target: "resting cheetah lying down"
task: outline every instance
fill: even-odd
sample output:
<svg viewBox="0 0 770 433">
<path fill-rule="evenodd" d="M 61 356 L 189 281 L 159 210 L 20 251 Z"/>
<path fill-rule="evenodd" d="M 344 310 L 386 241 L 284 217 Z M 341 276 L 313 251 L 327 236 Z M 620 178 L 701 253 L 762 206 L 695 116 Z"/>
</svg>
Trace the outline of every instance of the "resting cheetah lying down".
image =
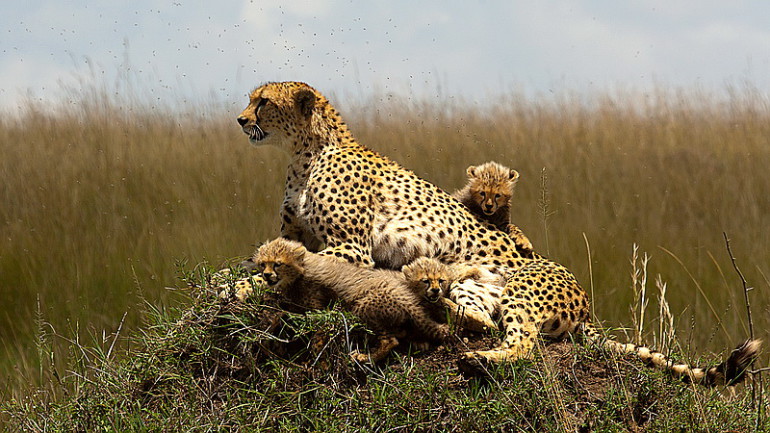
<svg viewBox="0 0 770 433">
<path fill-rule="evenodd" d="M 478 220 L 466 207 L 437 187 L 397 164 L 356 142 L 342 118 L 323 95 L 303 82 L 266 83 L 250 94 L 249 106 L 236 119 L 252 144 L 274 144 L 286 150 L 292 158 L 288 168 L 285 194 L 280 214 L 282 236 L 301 242 L 313 251 L 325 246 L 320 255 L 337 257 L 364 267 L 379 266 L 396 269 L 420 257 L 436 258 L 445 263 L 464 263 L 493 274 L 494 278 L 482 281 L 469 279 L 453 285 L 448 297 L 458 304 L 457 317 L 465 328 L 482 329 L 495 327 L 494 316 L 501 312 L 505 334 L 502 344 L 496 350 L 467 353 L 468 357 L 497 361 L 527 357 L 539 332 L 558 335 L 578 329 L 593 333 L 589 320 L 585 293 L 568 269 L 535 255 L 523 257 L 510 237 Z M 753 359 L 759 346 L 757 341 L 742 346 L 740 359 Z M 608 341 L 610 348 L 639 353 L 643 358 L 651 351 Z M 657 354 L 650 359 L 653 363 L 676 372 L 676 367 Z M 688 369 L 682 373 L 698 380 L 706 380 L 707 375 Z M 498 282 L 509 276 L 504 286 Z"/>
<path fill-rule="evenodd" d="M 290 311 L 299 313 L 314 310 L 324 309 L 332 305 L 338 298 L 337 293 L 328 286 L 309 281 L 305 278 L 303 265 L 304 249 L 299 243 L 275 240 L 261 245 L 257 250 L 251 260 L 254 266 L 254 271 L 258 272 L 257 277 L 261 283 L 270 288 L 280 295 L 283 301 L 281 306 Z"/>
<path fill-rule="evenodd" d="M 420 298 L 411 287 L 421 283 L 423 274 L 420 270 L 424 262 L 406 266 L 406 274 L 420 279 L 420 281 L 408 281 L 402 272 L 377 269 L 364 269 L 339 259 L 310 252 L 299 242 L 279 238 L 260 246 L 253 259 L 266 283 L 296 302 L 320 308 L 337 298 L 378 335 L 379 345 L 370 355 L 372 361 L 380 360 L 399 344 L 398 338 L 407 337 L 407 329 L 412 328 L 418 333 L 410 337 L 442 342 L 449 334 L 449 325 L 435 322 L 420 304 Z M 353 357 L 360 361 L 368 360 L 369 356 L 354 352 Z M 438 277 L 450 283 L 448 275 Z"/>
<path fill-rule="evenodd" d="M 452 196 L 465 206 L 475 215 L 481 219 L 488 222 L 511 237 L 522 253 L 529 253 L 533 250 L 531 242 L 518 227 L 510 222 L 511 199 L 514 188 L 519 178 L 518 172 L 495 162 L 488 162 L 478 166 L 469 166 L 466 171 L 468 182 L 463 188 L 453 193 Z"/>
</svg>

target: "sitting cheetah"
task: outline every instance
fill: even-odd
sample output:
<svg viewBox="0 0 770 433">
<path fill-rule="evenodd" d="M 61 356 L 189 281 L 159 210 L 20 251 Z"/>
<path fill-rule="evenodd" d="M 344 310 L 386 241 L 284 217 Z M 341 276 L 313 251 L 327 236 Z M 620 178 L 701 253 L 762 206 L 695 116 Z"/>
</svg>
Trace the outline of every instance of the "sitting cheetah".
<svg viewBox="0 0 770 433">
<path fill-rule="evenodd" d="M 513 191 L 519 177 L 518 172 L 495 162 L 488 162 L 478 166 L 469 166 L 466 171 L 468 179 L 467 184 L 461 189 L 451 195 L 465 206 L 476 216 L 488 222 L 507 234 L 511 237 L 522 252 L 527 253 L 532 252 L 532 245 L 530 241 L 518 227 L 510 222 L 510 204 Z"/>
<path fill-rule="evenodd" d="M 468 280 L 454 285 L 449 296 L 463 309 L 464 327 L 481 330 L 496 327 L 493 317 L 498 313 L 504 276 L 508 269 L 519 269 L 530 259 L 522 257 L 513 241 L 505 234 L 480 221 L 461 204 L 440 189 L 386 158 L 358 144 L 353 138 L 343 120 L 325 97 L 302 82 L 269 83 L 253 91 L 249 105 L 237 119 L 253 144 L 273 144 L 282 147 L 293 156 L 288 169 L 285 194 L 280 213 L 282 237 L 302 242 L 311 252 L 325 246 L 320 254 L 333 256 L 367 267 L 377 264 L 381 267 L 397 269 L 419 257 L 432 257 L 447 263 L 465 263 L 489 270 L 494 276 L 493 281 Z"/>
<path fill-rule="evenodd" d="M 566 268 L 535 255 L 523 257 L 511 237 L 476 218 L 466 207 L 437 187 L 385 157 L 357 143 L 342 118 L 324 96 L 304 82 L 267 83 L 251 92 L 248 105 L 236 119 L 252 144 L 273 144 L 285 149 L 291 156 L 287 174 L 285 194 L 280 212 L 282 237 L 302 242 L 309 250 L 321 249 L 320 256 L 333 256 L 366 267 L 379 266 L 396 269 L 420 257 L 436 258 L 445 263 L 465 263 L 493 274 L 494 278 L 482 281 L 470 279 L 452 285 L 448 297 L 459 306 L 454 315 L 462 327 L 481 330 L 497 326 L 492 318 L 502 311 L 505 338 L 496 350 L 466 353 L 467 358 L 481 358 L 492 361 L 511 360 L 528 356 L 539 331 L 559 335 L 568 331 L 582 329 L 589 335 L 597 335 L 590 326 L 585 292 Z M 757 341 L 741 346 L 739 359 L 754 359 L 759 345 Z M 643 354 L 642 349 L 608 341 L 608 347 Z M 684 373 L 702 382 L 707 376 L 688 369 Z M 664 358 L 654 357 L 666 368 L 676 371 Z M 508 278 L 504 285 L 496 282 Z"/>
<path fill-rule="evenodd" d="M 253 260 L 262 271 L 262 278 L 270 285 L 291 293 L 295 301 L 299 290 L 305 296 L 321 300 L 320 304 L 327 303 L 332 297 L 337 298 L 377 334 L 379 346 L 371 353 L 371 360 L 375 362 L 381 360 L 399 343 L 398 338 L 406 337 L 405 329 L 411 325 L 421 337 L 436 341 L 443 341 L 449 334 L 448 326 L 434 321 L 425 310 L 420 307 L 420 299 L 409 288 L 402 272 L 378 269 L 365 269 L 333 257 L 310 252 L 299 242 L 278 238 L 260 247 Z M 365 362 L 370 357 L 361 353 L 353 353 L 354 359 Z"/>
</svg>

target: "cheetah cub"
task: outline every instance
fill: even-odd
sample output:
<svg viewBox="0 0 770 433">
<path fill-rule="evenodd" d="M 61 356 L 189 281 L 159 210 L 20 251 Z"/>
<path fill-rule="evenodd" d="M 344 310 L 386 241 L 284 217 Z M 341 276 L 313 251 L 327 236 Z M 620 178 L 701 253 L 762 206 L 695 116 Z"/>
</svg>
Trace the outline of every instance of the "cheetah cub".
<svg viewBox="0 0 770 433">
<path fill-rule="evenodd" d="M 375 332 L 378 338 L 378 345 L 369 356 L 359 352 L 352 353 L 353 358 L 360 362 L 381 360 L 399 343 L 398 338 L 408 337 L 407 329 L 415 329 L 417 336 L 440 342 L 450 335 L 448 325 L 436 322 L 420 304 L 420 298 L 410 290 L 402 272 L 388 270 L 363 268 L 336 258 L 310 252 L 299 242 L 279 238 L 260 247 L 253 260 L 263 271 L 262 275 L 269 286 L 274 286 L 296 298 L 316 293 L 331 293 Z M 281 251 L 280 258 L 274 255 L 274 260 L 266 261 L 265 250 Z M 276 270 L 275 264 L 280 264 Z"/>
<path fill-rule="evenodd" d="M 336 293 L 324 286 L 306 281 L 303 274 L 301 255 L 294 243 L 278 239 L 260 246 L 251 260 L 260 280 L 267 286 L 282 297 L 281 307 L 292 312 L 299 313 L 326 308 L 337 298 Z"/>
<path fill-rule="evenodd" d="M 520 250 L 527 253 L 532 252 L 532 245 L 530 241 L 516 225 L 510 223 L 510 204 L 513 191 L 519 177 L 518 172 L 495 162 L 488 162 L 478 166 L 469 166 L 466 171 L 468 178 L 467 184 L 461 189 L 451 195 L 465 206 L 477 217 L 493 225 L 510 236 Z"/>
<path fill-rule="evenodd" d="M 476 280 L 482 278 L 482 272 L 477 268 L 469 265 L 461 264 L 446 264 L 434 258 L 421 257 L 402 267 L 402 271 L 406 280 L 407 284 L 412 292 L 432 303 L 436 303 L 444 299 L 450 302 L 447 297 L 451 286 L 454 282 L 470 279 Z"/>
<path fill-rule="evenodd" d="M 421 299 L 421 304 L 436 321 L 445 322 L 449 319 L 456 323 L 461 323 L 463 317 L 457 315 L 459 306 L 449 298 L 449 291 L 454 283 L 469 279 L 482 280 L 487 276 L 482 270 L 471 265 L 459 264 L 446 264 L 434 258 L 421 257 L 402 267 L 402 271 L 408 287 L 414 293 Z"/>
</svg>

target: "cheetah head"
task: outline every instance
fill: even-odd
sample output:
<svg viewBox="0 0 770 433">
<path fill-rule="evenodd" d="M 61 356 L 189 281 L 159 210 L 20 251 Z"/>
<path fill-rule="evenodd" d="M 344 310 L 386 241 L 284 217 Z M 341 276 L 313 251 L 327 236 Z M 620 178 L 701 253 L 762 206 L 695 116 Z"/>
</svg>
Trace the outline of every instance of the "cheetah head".
<svg viewBox="0 0 770 433">
<path fill-rule="evenodd" d="M 309 132 L 314 110 L 317 104 L 324 100 L 323 96 L 307 84 L 298 82 L 281 82 L 262 85 L 250 93 L 248 105 L 236 119 L 252 145 L 265 144 L 279 145 L 284 142 L 292 143 L 302 139 L 298 135 Z"/>
<path fill-rule="evenodd" d="M 484 214 L 488 216 L 494 215 L 499 209 L 509 203 L 512 195 L 513 189 L 519 177 L 519 173 L 517 171 L 493 162 L 489 162 L 479 166 L 470 166 L 467 170 L 467 174 L 471 188 L 471 192 L 473 200 Z"/>
<path fill-rule="evenodd" d="M 297 242 L 288 240 L 282 238 L 278 238 L 259 247 L 253 258 L 256 267 L 267 284 L 272 287 L 285 288 L 289 286 L 301 277 L 303 273 L 304 256 L 307 251 L 303 245 Z"/>
<path fill-rule="evenodd" d="M 415 260 L 409 264 L 402 267 L 402 271 L 410 289 L 415 293 L 431 302 L 436 302 L 443 296 L 447 296 L 451 282 L 454 278 L 449 266 L 436 259 L 423 257 Z"/>
</svg>

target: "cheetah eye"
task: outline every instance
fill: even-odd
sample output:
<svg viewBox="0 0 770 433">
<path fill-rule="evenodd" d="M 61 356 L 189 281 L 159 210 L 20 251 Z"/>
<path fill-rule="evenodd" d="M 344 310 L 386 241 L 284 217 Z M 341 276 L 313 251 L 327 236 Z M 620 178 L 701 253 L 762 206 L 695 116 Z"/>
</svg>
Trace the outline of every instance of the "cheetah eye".
<svg viewBox="0 0 770 433">
<path fill-rule="evenodd" d="M 479 195 L 483 198 L 485 198 L 486 197 L 486 193 L 482 191 L 482 192 L 479 193 Z"/>
<path fill-rule="evenodd" d="M 495 198 L 497 199 L 501 197 L 501 195 L 499 194 L 495 194 Z"/>
<path fill-rule="evenodd" d="M 256 109 L 255 110 L 255 114 L 257 114 L 258 115 L 261 109 L 267 104 L 268 100 L 269 99 L 261 98 L 257 105 Z"/>
<path fill-rule="evenodd" d="M 444 285 L 446 282 L 447 281 L 443 279 L 439 279 L 438 281 L 439 285 Z"/>
<path fill-rule="evenodd" d="M 273 266 L 277 269 L 278 268 L 282 266 L 283 264 L 280 262 L 275 262 Z"/>
<path fill-rule="evenodd" d="M 430 280 L 426 278 L 424 279 L 422 279 L 421 282 L 427 285 L 430 284 Z"/>
</svg>

